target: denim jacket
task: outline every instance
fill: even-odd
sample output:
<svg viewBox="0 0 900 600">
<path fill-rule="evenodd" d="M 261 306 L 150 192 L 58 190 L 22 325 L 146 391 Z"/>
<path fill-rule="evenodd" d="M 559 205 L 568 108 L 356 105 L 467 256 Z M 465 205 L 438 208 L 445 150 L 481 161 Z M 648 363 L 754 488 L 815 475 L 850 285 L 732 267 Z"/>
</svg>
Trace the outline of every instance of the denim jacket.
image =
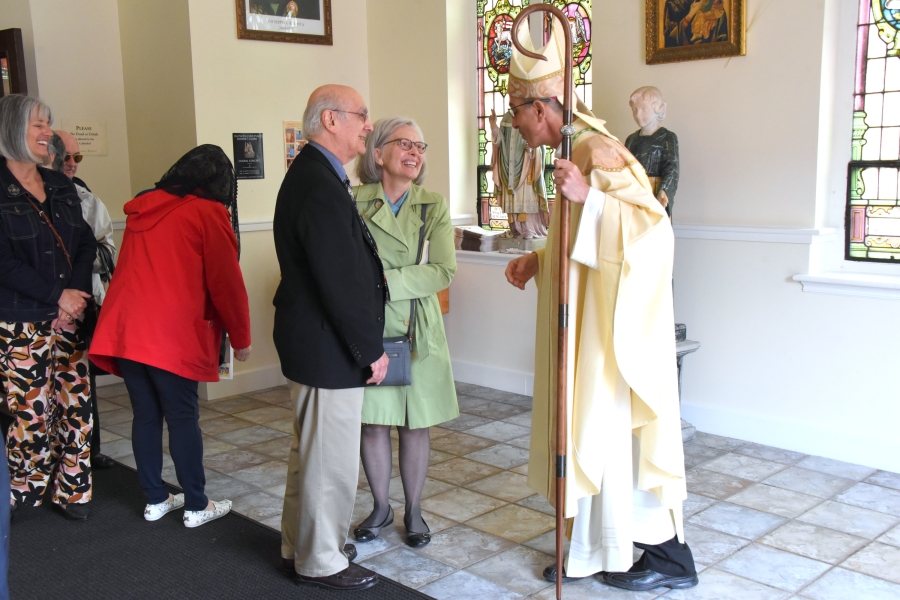
<svg viewBox="0 0 900 600">
<path fill-rule="evenodd" d="M 96 241 L 92 231 L 83 218 L 80 199 L 74 186 L 64 174 L 38 167 L 46 194 L 45 208 L 72 261 L 71 270 L 64 255 L 59 249 L 52 231 L 29 200 L 41 206 L 23 187 L 8 169 L 5 158 L 0 157 L 0 321 L 15 322 L 36 322 L 53 320 L 57 315 L 57 303 L 64 289 L 73 288 L 90 293 L 92 267 L 96 253 Z"/>
</svg>

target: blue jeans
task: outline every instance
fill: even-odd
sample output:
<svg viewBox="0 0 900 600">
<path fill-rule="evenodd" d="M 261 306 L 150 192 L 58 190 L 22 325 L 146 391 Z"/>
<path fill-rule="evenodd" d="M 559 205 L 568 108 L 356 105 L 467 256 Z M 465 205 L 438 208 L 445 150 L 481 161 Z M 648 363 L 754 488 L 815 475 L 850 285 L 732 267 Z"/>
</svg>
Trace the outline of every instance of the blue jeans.
<svg viewBox="0 0 900 600">
<path fill-rule="evenodd" d="M 132 431 L 132 444 L 140 483 L 149 504 L 157 504 L 167 501 L 169 492 L 162 479 L 162 425 L 164 417 L 168 426 L 170 451 L 175 467 L 177 479 L 185 494 L 185 510 L 196 511 L 205 510 L 209 502 L 204 492 L 205 482 L 202 435 L 199 426 L 198 383 L 165 370 L 119 357 L 118 363 L 131 399 L 134 416 Z"/>
</svg>

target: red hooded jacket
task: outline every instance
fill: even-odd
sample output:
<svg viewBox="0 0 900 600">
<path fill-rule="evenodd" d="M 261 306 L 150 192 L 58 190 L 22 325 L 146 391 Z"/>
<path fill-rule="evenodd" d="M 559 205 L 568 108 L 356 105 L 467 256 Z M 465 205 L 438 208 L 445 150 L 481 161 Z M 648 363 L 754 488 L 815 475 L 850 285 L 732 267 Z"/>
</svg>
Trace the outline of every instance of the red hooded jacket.
<svg viewBox="0 0 900 600">
<path fill-rule="evenodd" d="M 90 357 L 101 369 L 120 375 L 115 358 L 124 358 L 163 369 L 192 380 L 210 382 L 218 381 L 218 352 L 223 326 L 229 334 L 232 347 L 242 349 L 251 345 L 248 298 L 238 261 L 236 240 L 226 208 L 218 202 L 190 195 L 181 198 L 160 189 L 136 197 L 124 206 L 127 220 L 119 259 L 100 316 L 90 350 Z"/>
</svg>

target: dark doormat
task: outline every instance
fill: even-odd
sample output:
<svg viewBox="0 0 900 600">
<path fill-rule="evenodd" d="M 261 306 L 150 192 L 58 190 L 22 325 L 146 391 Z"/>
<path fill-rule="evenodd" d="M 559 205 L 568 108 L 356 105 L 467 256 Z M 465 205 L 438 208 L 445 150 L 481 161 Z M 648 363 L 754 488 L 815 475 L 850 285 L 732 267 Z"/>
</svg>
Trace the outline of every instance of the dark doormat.
<svg viewBox="0 0 900 600">
<path fill-rule="evenodd" d="M 194 529 L 184 528 L 180 510 L 155 522 L 145 522 L 142 514 L 145 503 L 135 472 L 123 466 L 94 472 L 94 492 L 89 520 L 82 522 L 69 521 L 51 507 L 48 499 L 41 508 L 20 507 L 15 516 L 11 531 L 9 585 L 11 599 L 82 598 L 96 600 L 179 599 L 289 599 L 418 600 L 429 596 L 382 577 L 375 587 L 359 592 L 340 592 L 298 585 L 280 572 L 280 534 L 240 515 L 232 514 Z"/>
</svg>

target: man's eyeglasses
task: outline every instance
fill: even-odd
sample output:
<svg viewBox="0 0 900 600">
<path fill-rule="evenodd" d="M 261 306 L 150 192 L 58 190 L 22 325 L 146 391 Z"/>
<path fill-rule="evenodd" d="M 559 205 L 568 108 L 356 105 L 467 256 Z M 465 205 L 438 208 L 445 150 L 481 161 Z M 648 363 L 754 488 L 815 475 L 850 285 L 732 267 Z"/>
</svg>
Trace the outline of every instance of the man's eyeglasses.
<svg viewBox="0 0 900 600">
<path fill-rule="evenodd" d="M 64 162 L 68 162 L 71 158 L 76 164 L 81 162 L 84 156 L 80 153 L 71 154 L 67 153 L 65 156 Z"/>
<path fill-rule="evenodd" d="M 542 102 L 548 102 L 551 100 L 548 98 L 535 98 L 533 99 L 527 100 L 519 104 L 510 106 L 509 109 L 512 113 L 514 117 L 517 116 L 516 109 L 517 109 L 523 106 L 532 104 L 539 101 Z"/>
<path fill-rule="evenodd" d="M 396 142 L 402 150 L 406 151 L 410 151 L 414 147 L 421 153 L 425 153 L 427 148 L 428 144 L 421 142 L 414 142 L 408 139 L 404 138 L 398 138 L 385 142 L 385 146 L 387 144 Z"/>
<path fill-rule="evenodd" d="M 357 112 L 332 108 L 330 109 L 326 109 L 335 112 L 339 112 L 349 114 L 353 114 L 361 118 L 365 123 L 369 118 L 369 112 L 367 109 L 363 109 Z"/>
</svg>

